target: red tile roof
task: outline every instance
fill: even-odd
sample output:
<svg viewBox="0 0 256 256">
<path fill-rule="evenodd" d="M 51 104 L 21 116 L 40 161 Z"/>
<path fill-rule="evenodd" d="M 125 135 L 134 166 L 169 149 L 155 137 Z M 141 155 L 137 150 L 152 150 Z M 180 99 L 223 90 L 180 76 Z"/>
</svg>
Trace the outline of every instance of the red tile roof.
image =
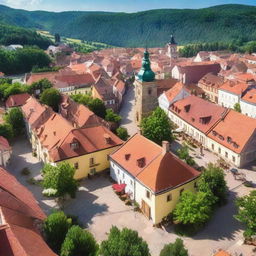
<svg viewBox="0 0 256 256">
<path fill-rule="evenodd" d="M 74 127 L 84 127 L 102 125 L 102 124 L 107 125 L 105 121 L 101 118 L 96 115 L 85 106 L 81 104 L 74 102 L 71 98 L 66 95 L 62 95 L 62 100 L 60 106 L 60 114 L 70 122 L 72 123 Z"/>
<path fill-rule="evenodd" d="M 234 81 L 228 81 L 226 82 L 218 89 L 238 95 L 241 95 L 249 86 L 248 84 L 244 83 L 238 83 Z"/>
<path fill-rule="evenodd" d="M 57 162 L 62 160 L 79 156 L 102 150 L 109 148 L 115 147 L 123 144 L 123 141 L 114 134 L 104 126 L 98 126 L 96 127 L 91 127 L 76 129 L 71 130 L 62 140 L 58 145 L 58 147 L 54 147 L 50 152 L 50 155 L 53 161 Z M 72 149 L 71 144 L 71 143 L 75 142 L 79 144 L 76 149 Z"/>
<path fill-rule="evenodd" d="M 242 100 L 250 103 L 256 104 L 256 89 L 252 89 L 247 92 L 246 93 L 242 98 Z"/>
<path fill-rule="evenodd" d="M 26 93 L 22 93 L 24 94 L 18 94 L 9 96 L 5 103 L 7 108 L 16 107 L 18 107 L 24 105 L 26 102 L 30 97 L 30 95 Z"/>
<path fill-rule="evenodd" d="M 201 174 L 180 160 L 171 153 L 169 152 L 163 153 L 163 149 L 158 145 L 142 136 L 143 135 L 136 134 L 131 138 L 120 148 L 117 151 L 110 155 L 111 159 L 117 163 L 123 168 L 147 187 L 156 193 L 169 189 L 173 188 L 191 180 L 199 176 Z"/>
<path fill-rule="evenodd" d="M 206 86 L 214 88 L 218 88 L 223 84 L 224 80 L 223 78 L 214 74 L 210 73 L 206 74 L 202 79 L 200 79 L 198 83 L 201 84 L 205 85 Z"/>
<path fill-rule="evenodd" d="M 226 108 L 220 106 L 209 102 L 193 95 L 181 100 L 174 103 L 170 106 L 170 111 L 197 129 L 204 133 L 211 129 L 211 128 L 225 113 L 227 111 Z"/>
<path fill-rule="evenodd" d="M 185 85 L 180 82 L 179 82 L 175 84 L 172 88 L 165 92 L 164 92 L 169 102 L 172 102 L 174 99 L 183 89 L 186 90 Z"/>
<path fill-rule="evenodd" d="M 216 124 L 209 133 L 208 137 L 214 140 L 220 144 L 228 148 L 234 152 L 239 153 L 243 152 L 244 149 L 250 139 L 255 132 L 256 128 L 256 119 L 247 116 L 230 109 L 226 115 Z"/>
<path fill-rule="evenodd" d="M 46 217 L 37 203 L 33 195 L 10 174 L 4 169 L 0 168 L 0 241 L 0 255 L 3 256 L 57 256 L 50 249 L 44 241 L 40 234 L 39 225 Z"/>
<path fill-rule="evenodd" d="M 30 124 L 32 128 L 36 128 L 39 124 L 41 124 L 47 120 L 51 115 L 53 112 L 51 108 L 45 105 L 40 104 L 34 97 L 30 97 L 27 101 L 25 105 L 23 105 L 21 109 L 22 109 L 24 115 L 28 123 Z"/>
<path fill-rule="evenodd" d="M 55 78 L 55 76 L 59 73 L 57 72 L 44 72 L 40 73 L 33 73 L 29 74 L 27 79 L 26 82 L 29 85 L 33 84 L 32 83 L 40 81 L 40 80 L 45 78 L 49 80 L 50 82 L 54 82 Z"/>
</svg>

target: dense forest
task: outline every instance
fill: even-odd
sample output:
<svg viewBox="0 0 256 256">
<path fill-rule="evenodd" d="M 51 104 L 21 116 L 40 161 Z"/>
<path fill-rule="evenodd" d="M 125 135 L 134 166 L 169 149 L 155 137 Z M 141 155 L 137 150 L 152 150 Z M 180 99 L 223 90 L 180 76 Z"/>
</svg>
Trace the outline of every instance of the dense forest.
<svg viewBox="0 0 256 256">
<path fill-rule="evenodd" d="M 8 75 L 11 74 L 17 74 L 21 73 L 30 72 L 33 67 L 41 68 L 49 66 L 49 65 L 51 61 L 48 55 L 46 55 L 44 51 L 38 48 L 34 47 L 24 47 L 26 48 L 16 50 L 14 51 L 9 51 L 2 49 L 0 49 L 0 71 Z"/>
<path fill-rule="evenodd" d="M 43 49 L 46 49 L 52 42 L 48 39 L 29 29 L 25 29 L 20 27 L 7 25 L 3 24 L 0 24 L 0 45 L 4 45 L 17 44 L 26 45 L 37 46 Z"/>
<path fill-rule="evenodd" d="M 21 10 L 12 9 L 4 6 L 0 6 L 0 21 L 8 24 L 50 31 L 53 34 L 58 33 L 62 36 L 80 39 L 90 41 L 102 42 L 109 45 L 129 47 L 137 47 L 146 45 L 150 47 L 161 47 L 168 42 L 170 34 L 174 34 L 178 43 L 182 45 L 190 43 L 211 42 L 230 42 L 234 40 L 241 40 L 245 42 L 256 40 L 256 7 L 243 5 L 223 5 L 201 9 L 170 9 L 154 10 L 128 14 L 128 13 L 87 12 L 66 12 L 58 13 L 39 11 L 32 12 Z"/>
</svg>

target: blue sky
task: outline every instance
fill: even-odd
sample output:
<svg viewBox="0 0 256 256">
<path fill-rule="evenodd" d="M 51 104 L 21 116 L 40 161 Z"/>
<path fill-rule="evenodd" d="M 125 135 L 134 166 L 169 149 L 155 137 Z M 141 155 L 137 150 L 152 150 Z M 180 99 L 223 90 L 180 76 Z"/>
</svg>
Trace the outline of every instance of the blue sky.
<svg viewBox="0 0 256 256">
<path fill-rule="evenodd" d="M 256 0 L 0 0 L 0 4 L 3 4 L 12 7 L 16 8 L 20 8 L 30 10 L 45 10 L 54 11 L 77 10 L 102 11 L 129 12 L 133 12 L 152 9 L 169 8 L 200 8 L 222 4 L 227 4 L 232 3 L 254 5 L 256 6 Z"/>
</svg>

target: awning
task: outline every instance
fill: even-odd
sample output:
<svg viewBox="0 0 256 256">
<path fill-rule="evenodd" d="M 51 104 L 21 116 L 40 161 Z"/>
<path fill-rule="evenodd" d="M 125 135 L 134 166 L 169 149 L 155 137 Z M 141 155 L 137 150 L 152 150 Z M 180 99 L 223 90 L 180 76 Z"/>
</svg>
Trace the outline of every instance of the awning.
<svg viewBox="0 0 256 256">
<path fill-rule="evenodd" d="M 126 186 L 126 184 L 113 184 L 112 187 L 116 192 L 120 192 L 124 191 L 124 190 Z"/>
</svg>

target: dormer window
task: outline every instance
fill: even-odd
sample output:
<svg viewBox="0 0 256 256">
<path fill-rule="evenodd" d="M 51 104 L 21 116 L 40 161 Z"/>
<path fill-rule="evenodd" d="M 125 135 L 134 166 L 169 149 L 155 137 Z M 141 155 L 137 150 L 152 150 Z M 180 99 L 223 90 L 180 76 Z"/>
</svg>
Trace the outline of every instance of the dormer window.
<svg viewBox="0 0 256 256">
<path fill-rule="evenodd" d="M 221 135 L 218 136 L 220 140 L 224 140 L 224 137 Z"/>
<path fill-rule="evenodd" d="M 125 154 L 125 160 L 127 160 L 127 162 L 130 158 L 131 154 Z"/>
<path fill-rule="evenodd" d="M 191 105 L 189 104 L 188 106 L 187 104 L 184 108 L 186 113 L 187 111 L 187 114 L 190 110 Z"/>
<path fill-rule="evenodd" d="M 74 141 L 70 143 L 70 146 L 72 150 L 75 150 L 79 148 L 79 143 L 76 141 Z"/>
<path fill-rule="evenodd" d="M 228 136 L 227 138 L 227 142 L 230 143 L 232 143 L 232 138 Z"/>
<path fill-rule="evenodd" d="M 137 164 L 139 168 L 143 168 L 145 165 L 145 158 L 143 157 L 144 158 L 137 159 Z"/>
<path fill-rule="evenodd" d="M 213 136 L 217 136 L 217 132 L 216 131 L 212 131 Z"/>
<path fill-rule="evenodd" d="M 236 149 L 237 148 L 240 146 L 238 144 L 234 142 L 233 145 Z"/>
<path fill-rule="evenodd" d="M 111 144 L 111 138 L 109 134 L 104 134 L 104 137 L 106 144 Z"/>
</svg>

